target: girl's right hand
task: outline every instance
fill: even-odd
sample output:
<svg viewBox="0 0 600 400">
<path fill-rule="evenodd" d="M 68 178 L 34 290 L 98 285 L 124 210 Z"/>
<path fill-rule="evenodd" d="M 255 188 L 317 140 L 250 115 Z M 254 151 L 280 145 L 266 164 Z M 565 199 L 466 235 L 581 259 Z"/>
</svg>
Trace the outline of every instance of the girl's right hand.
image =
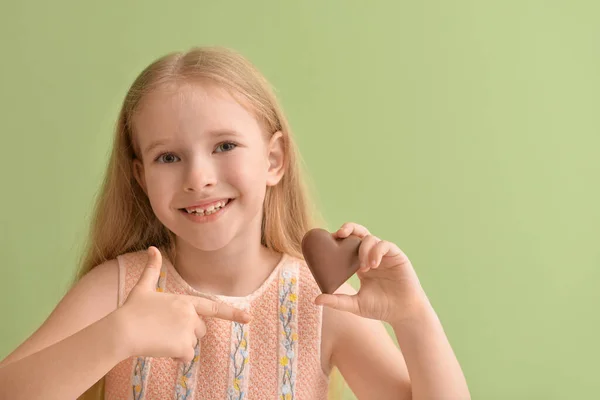
<svg viewBox="0 0 600 400">
<path fill-rule="evenodd" d="M 206 333 L 206 325 L 200 316 L 213 317 L 244 323 L 248 323 L 251 318 L 250 314 L 226 304 L 213 301 L 202 297 L 156 292 L 156 287 L 160 274 L 162 259 L 160 251 L 155 247 L 151 246 L 148 250 L 148 262 L 139 280 L 130 293 L 123 306 L 116 310 L 124 324 L 129 352 L 130 355 L 157 357 L 171 357 L 184 362 L 190 362 L 194 356 L 194 349 L 198 342 Z"/>
</svg>

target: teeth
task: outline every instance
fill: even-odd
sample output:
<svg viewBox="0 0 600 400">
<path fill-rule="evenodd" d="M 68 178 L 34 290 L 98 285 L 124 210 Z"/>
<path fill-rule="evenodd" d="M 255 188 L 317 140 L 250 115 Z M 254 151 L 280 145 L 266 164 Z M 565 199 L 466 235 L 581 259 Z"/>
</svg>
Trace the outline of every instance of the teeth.
<svg viewBox="0 0 600 400">
<path fill-rule="evenodd" d="M 208 207 L 206 210 L 198 208 L 196 209 L 186 209 L 187 212 L 191 214 L 202 215 L 209 215 L 214 213 L 224 207 L 228 202 L 229 201 L 221 201 L 217 203 Z"/>
</svg>

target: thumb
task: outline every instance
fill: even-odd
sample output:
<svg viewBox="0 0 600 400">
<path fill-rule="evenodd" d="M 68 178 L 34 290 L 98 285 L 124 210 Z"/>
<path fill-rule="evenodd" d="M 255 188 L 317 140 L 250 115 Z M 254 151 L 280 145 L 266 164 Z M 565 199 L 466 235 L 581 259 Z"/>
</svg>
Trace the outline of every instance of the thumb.
<svg viewBox="0 0 600 400">
<path fill-rule="evenodd" d="M 358 300 L 357 295 L 335 294 L 320 294 L 315 300 L 315 304 L 324 306 L 329 307 L 336 310 L 349 312 L 360 315 L 360 309 L 358 305 Z"/>
<path fill-rule="evenodd" d="M 150 246 L 147 251 L 148 257 L 147 263 L 145 268 L 140 277 L 136 286 L 154 291 L 157 283 L 160 276 L 160 272 L 162 264 L 162 257 L 160 252 L 155 246 Z"/>
</svg>

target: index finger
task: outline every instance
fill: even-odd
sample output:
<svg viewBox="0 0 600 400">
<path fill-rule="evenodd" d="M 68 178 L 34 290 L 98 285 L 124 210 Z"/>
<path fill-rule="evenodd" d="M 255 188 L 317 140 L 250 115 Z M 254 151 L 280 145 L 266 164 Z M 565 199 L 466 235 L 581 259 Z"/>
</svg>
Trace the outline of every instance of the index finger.
<svg viewBox="0 0 600 400">
<path fill-rule="evenodd" d="M 244 323 L 248 323 L 251 319 L 251 315 L 247 312 L 222 302 L 214 301 L 206 298 L 190 296 L 195 307 L 197 313 L 202 316 L 213 317 L 237 322 Z"/>
</svg>

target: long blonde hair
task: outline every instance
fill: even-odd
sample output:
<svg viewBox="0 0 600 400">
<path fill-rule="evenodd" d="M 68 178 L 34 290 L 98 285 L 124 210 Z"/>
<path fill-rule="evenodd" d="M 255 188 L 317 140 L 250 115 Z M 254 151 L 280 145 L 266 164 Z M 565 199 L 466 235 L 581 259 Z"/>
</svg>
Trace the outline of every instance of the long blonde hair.
<svg viewBox="0 0 600 400">
<path fill-rule="evenodd" d="M 134 136 L 133 117 L 144 96 L 162 85 L 183 83 L 193 81 L 208 81 L 227 90 L 249 108 L 268 133 L 282 132 L 285 156 L 285 172 L 280 182 L 275 186 L 267 188 L 264 202 L 261 241 L 264 246 L 277 252 L 302 257 L 301 242 L 304 234 L 314 226 L 315 210 L 308 201 L 307 190 L 300 171 L 300 161 L 288 122 L 270 85 L 260 72 L 246 59 L 238 53 L 229 49 L 213 47 L 204 47 L 168 54 L 158 59 L 145 68 L 132 84 L 125 97 L 117 122 L 112 150 L 106 174 L 94 208 L 88 237 L 76 276 L 75 282 L 96 266 L 121 254 L 148 249 L 151 245 L 163 248 L 171 261 L 175 259 L 175 236 L 155 216 L 145 193 L 134 178 L 132 162 L 141 156 Z M 102 396 L 104 383 L 102 379 L 90 389 L 79 399 L 96 399 Z"/>
</svg>

